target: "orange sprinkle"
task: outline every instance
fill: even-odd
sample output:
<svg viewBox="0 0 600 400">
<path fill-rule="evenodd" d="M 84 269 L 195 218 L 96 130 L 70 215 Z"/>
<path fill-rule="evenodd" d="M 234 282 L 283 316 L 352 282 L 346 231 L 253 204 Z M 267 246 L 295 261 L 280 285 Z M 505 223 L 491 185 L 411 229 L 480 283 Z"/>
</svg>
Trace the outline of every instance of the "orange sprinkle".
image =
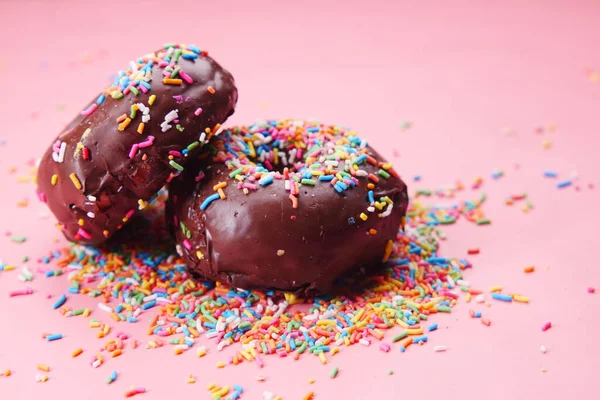
<svg viewBox="0 0 600 400">
<path fill-rule="evenodd" d="M 120 123 L 126 120 L 127 119 L 127 115 L 125 114 L 123 114 L 115 120 L 117 121 L 115 122 Z"/>
<path fill-rule="evenodd" d="M 212 94 L 213 94 L 217 91 L 211 86 L 208 86 L 207 91 Z"/>
<path fill-rule="evenodd" d="M 299 208 L 298 207 L 298 199 L 292 193 L 291 195 L 290 193 L 289 198 L 292 202 L 292 207 L 295 209 Z"/>
<path fill-rule="evenodd" d="M 117 349 L 115 350 L 111 353 L 112 358 L 113 357 L 114 358 L 120 356 L 122 354 L 122 350 L 121 349 Z"/>
<path fill-rule="evenodd" d="M 484 325 L 489 327 L 490 325 L 491 327 L 491 321 L 485 318 L 481 318 L 482 325 L 483 323 Z"/>
<path fill-rule="evenodd" d="M 74 351 L 73 350 L 72 356 L 73 358 L 78 357 L 81 353 L 82 355 L 83 350 L 80 348 L 79 348 Z"/>
<path fill-rule="evenodd" d="M 371 228 L 369 231 L 369 234 L 373 235 L 377 234 L 377 230 Z"/>
<path fill-rule="evenodd" d="M 120 131 L 124 131 L 127 126 L 131 123 L 131 119 L 130 118 L 126 118 L 122 123 L 118 125 L 118 130 Z"/>
<path fill-rule="evenodd" d="M 142 122 L 141 122 L 138 127 L 137 132 L 140 134 L 142 134 L 144 130 L 145 124 Z"/>
<path fill-rule="evenodd" d="M 178 79 L 166 78 L 164 79 L 163 80 L 163 84 L 172 85 L 181 85 L 183 81 L 181 80 L 183 79 Z"/>
<path fill-rule="evenodd" d="M 526 273 L 530 273 L 534 272 L 535 268 L 534 266 L 528 266 L 524 268 L 524 272 Z"/>
<path fill-rule="evenodd" d="M 224 200 L 226 199 L 226 196 L 224 192 L 220 187 L 218 190 L 218 193 L 221 199 Z"/>
<path fill-rule="evenodd" d="M 303 400 L 310 400 L 314 399 L 314 392 L 310 392 L 306 394 L 303 398 Z"/>
<path fill-rule="evenodd" d="M 219 182 L 219 183 L 213 186 L 213 190 L 215 190 L 215 191 L 221 188 L 225 188 L 227 186 L 227 182 Z"/>
</svg>

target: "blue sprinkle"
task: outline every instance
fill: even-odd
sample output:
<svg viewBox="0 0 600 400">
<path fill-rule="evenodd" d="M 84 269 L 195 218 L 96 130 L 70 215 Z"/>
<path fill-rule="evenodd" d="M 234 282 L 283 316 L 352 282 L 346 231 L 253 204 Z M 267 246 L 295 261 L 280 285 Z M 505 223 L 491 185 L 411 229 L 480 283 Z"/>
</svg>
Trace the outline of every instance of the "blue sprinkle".
<svg viewBox="0 0 600 400">
<path fill-rule="evenodd" d="M 357 157 L 353 163 L 354 164 L 359 164 L 363 162 L 363 161 L 367 159 L 367 155 L 363 154 L 358 157 Z"/>
<path fill-rule="evenodd" d="M 129 317 L 128 316 L 127 321 L 131 323 L 136 323 L 137 321 L 138 320 L 134 317 Z"/>
<path fill-rule="evenodd" d="M 198 57 L 198 55 L 194 53 L 195 54 L 185 53 L 182 56 L 182 58 L 191 60 L 192 59 L 197 59 Z"/>
<path fill-rule="evenodd" d="M 105 101 L 106 97 L 104 94 L 102 94 L 97 98 L 96 102 L 99 106 L 100 105 Z"/>
<path fill-rule="evenodd" d="M 545 171 L 544 174 L 545 177 L 554 178 L 556 178 L 558 175 L 558 173 L 553 171 Z"/>
<path fill-rule="evenodd" d="M 334 175 L 321 175 L 320 177 L 319 175 L 319 180 L 322 181 L 332 181 L 334 179 Z"/>
<path fill-rule="evenodd" d="M 482 313 L 480 312 L 475 312 L 474 317 L 476 318 L 480 318 L 482 315 Z"/>
<path fill-rule="evenodd" d="M 205 201 L 201 204 L 200 209 L 203 211 L 213 202 L 219 199 L 219 194 L 214 194 L 203 200 Z"/>
<path fill-rule="evenodd" d="M 375 202 L 374 196 L 374 192 L 371 190 L 370 189 L 368 193 L 369 203 L 371 204 Z"/>
<path fill-rule="evenodd" d="M 272 183 L 273 183 L 274 179 L 272 175 L 268 175 L 268 176 L 264 178 L 259 181 L 259 184 L 263 186 L 266 186 Z"/>
<path fill-rule="evenodd" d="M 557 185 L 558 188 L 562 188 L 570 186 L 572 183 L 572 181 L 571 180 L 567 180 L 565 181 L 559 182 Z"/>
<path fill-rule="evenodd" d="M 57 340 L 62 339 L 62 334 L 54 334 L 46 336 L 46 340 L 50 342 L 50 341 L 54 341 Z"/>
<path fill-rule="evenodd" d="M 428 331 L 433 331 L 437 330 L 438 326 L 437 324 L 432 324 L 428 326 Z"/>
<path fill-rule="evenodd" d="M 413 343 L 426 342 L 427 342 L 428 338 L 427 336 L 421 336 L 419 337 L 413 337 Z"/>
<path fill-rule="evenodd" d="M 57 309 L 63 305 L 64 305 L 67 299 L 66 295 L 64 294 L 62 294 L 59 298 L 53 305 L 53 309 Z"/>
<path fill-rule="evenodd" d="M 145 303 L 141 306 L 142 310 L 146 310 L 152 308 L 157 304 L 155 300 L 153 300 L 146 303 Z"/>
<path fill-rule="evenodd" d="M 512 302 L 513 299 L 512 296 L 506 295 L 499 293 L 495 292 L 491 294 L 493 299 L 504 301 L 507 302 Z"/>
</svg>

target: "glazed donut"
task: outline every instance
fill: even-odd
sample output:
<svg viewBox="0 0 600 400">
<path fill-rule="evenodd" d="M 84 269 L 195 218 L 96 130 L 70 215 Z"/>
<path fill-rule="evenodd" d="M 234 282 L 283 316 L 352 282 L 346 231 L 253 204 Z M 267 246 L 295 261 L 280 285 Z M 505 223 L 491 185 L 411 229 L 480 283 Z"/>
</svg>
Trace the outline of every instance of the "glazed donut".
<svg viewBox="0 0 600 400">
<path fill-rule="evenodd" d="M 112 85 L 105 90 L 74 119 L 46 152 L 40 161 L 37 178 L 39 199 L 47 203 L 59 222 L 59 227 L 67 238 L 72 241 L 97 244 L 107 239 L 139 210 L 176 174 L 183 169 L 189 157 L 193 154 L 220 129 L 220 125 L 233 113 L 237 98 L 237 90 L 232 76 L 203 51 L 192 45 L 165 45 L 163 49 L 146 55 L 133 62 L 125 72 L 120 72 Z"/>
<path fill-rule="evenodd" d="M 399 229 L 403 223 L 408 203 L 406 184 L 384 159 L 352 130 L 313 122 L 280 120 L 227 129 L 202 150 L 197 160 L 190 163 L 184 172 L 170 183 L 166 212 L 179 251 L 194 274 L 200 277 L 220 281 L 235 287 L 273 289 L 309 294 L 333 291 L 339 278 L 362 267 L 367 271 L 373 270 L 387 261 Z"/>
</svg>

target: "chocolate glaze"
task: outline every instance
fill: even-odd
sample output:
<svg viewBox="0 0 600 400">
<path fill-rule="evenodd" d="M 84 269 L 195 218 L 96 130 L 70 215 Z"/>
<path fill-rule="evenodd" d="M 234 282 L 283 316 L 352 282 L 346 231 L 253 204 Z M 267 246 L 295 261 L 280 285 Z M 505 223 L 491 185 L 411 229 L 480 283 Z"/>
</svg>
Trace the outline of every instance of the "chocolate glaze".
<svg viewBox="0 0 600 400">
<path fill-rule="evenodd" d="M 365 182 L 339 194 L 328 183 L 314 186 L 302 186 L 299 195 L 299 208 L 293 209 L 282 181 L 278 182 L 246 195 L 232 183 L 227 168 L 222 164 L 212 164 L 210 157 L 189 164 L 185 172 L 170 183 L 166 212 L 167 218 L 184 258 L 192 272 L 201 277 L 219 281 L 241 288 L 277 289 L 305 294 L 328 292 L 334 289 L 337 279 L 349 272 L 361 267 L 370 270 L 381 266 L 387 242 L 395 239 L 408 205 L 407 188 L 401 179 L 392 177 L 380 181 L 374 190 L 376 198 L 388 195 L 394 202 L 392 213 L 384 219 L 372 213 L 366 222 L 358 217 L 366 209 L 368 189 Z M 200 210 L 200 204 L 209 196 L 215 193 L 212 186 L 225 180 L 231 183 L 224 189 L 227 199 L 213 202 L 205 211 Z M 180 221 L 184 223 L 191 234 L 189 250 L 182 244 L 187 237 L 179 226 Z M 384 159 L 371 147 L 367 152 L 380 162 Z M 377 174 L 378 166 L 368 165 L 362 169 Z M 199 184 L 194 178 L 203 170 L 206 176 Z M 205 257 L 199 260 L 196 253 L 199 249 Z M 369 229 L 377 229 L 377 234 L 368 234 Z M 280 249 L 286 253 L 278 256 Z"/>
<path fill-rule="evenodd" d="M 67 144 L 64 162 L 60 163 L 53 160 L 51 147 L 42 157 L 38 172 L 38 194 L 48 205 L 58 220 L 62 231 L 68 240 L 89 243 L 99 243 L 107 239 L 127 220 L 126 216 L 129 211 L 144 208 L 137 201 L 151 199 L 176 170 L 169 163 L 169 151 L 181 151 L 197 139 L 206 128 L 214 129 L 215 125 L 222 123 L 233 113 L 237 98 L 237 91 L 232 75 L 203 52 L 194 60 L 181 58 L 177 64 L 193 79 L 193 83 L 174 86 L 163 84 L 163 69 L 155 62 L 151 70 L 151 89 L 146 95 L 140 91 L 137 96 L 132 93 L 127 93 L 123 99 L 115 100 L 110 96 L 89 116 L 80 115 L 72 121 L 58 139 Z M 148 107 L 150 95 L 156 95 L 156 100 L 150 108 L 150 120 L 145 125 L 143 135 L 136 132 L 142 116 L 140 112 L 123 131 L 119 131 L 116 119 L 125 113 L 129 116 L 132 104 L 141 102 Z M 171 122 L 172 128 L 163 133 L 160 125 L 171 110 L 178 110 L 179 125 L 185 130 L 176 129 L 176 122 Z M 133 145 L 147 140 L 149 136 L 155 137 L 153 145 L 139 150 L 133 159 L 128 158 Z M 86 161 L 77 147 L 79 142 L 89 150 L 89 156 Z M 81 190 L 77 189 L 69 177 L 74 172 L 82 185 Z M 176 156 L 173 160 L 181 165 L 186 165 L 187 156 Z M 89 240 L 78 233 L 80 228 L 87 232 Z M 56 185 L 51 184 L 53 174 L 59 175 Z M 203 109 L 199 117 L 194 114 L 199 107 Z M 209 85 L 216 90 L 212 95 L 208 90 Z M 88 127 L 92 131 L 82 138 Z M 194 155 L 197 150 L 192 150 L 188 156 Z M 90 201 L 89 196 L 95 197 L 97 201 Z M 183 96 L 176 100 L 173 96 Z M 163 54 L 162 50 L 154 54 Z"/>
</svg>

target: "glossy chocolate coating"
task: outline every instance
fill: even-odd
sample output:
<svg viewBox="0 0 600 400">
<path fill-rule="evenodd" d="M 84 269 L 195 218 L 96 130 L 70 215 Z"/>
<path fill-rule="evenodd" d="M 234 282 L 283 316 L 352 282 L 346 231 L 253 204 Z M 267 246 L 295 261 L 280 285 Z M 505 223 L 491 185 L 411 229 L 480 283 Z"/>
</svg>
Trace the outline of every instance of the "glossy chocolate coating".
<svg viewBox="0 0 600 400">
<path fill-rule="evenodd" d="M 223 122 L 233 113 L 237 98 L 237 91 L 232 75 L 204 53 L 199 53 L 196 59 L 179 59 L 177 64 L 194 80 L 190 85 L 184 80 L 181 85 L 167 85 L 163 83 L 163 69 L 156 61 L 151 69 L 151 90 L 136 95 L 130 92 L 118 101 L 110 96 L 89 116 L 79 115 L 57 139 L 67 143 L 64 162 L 60 163 L 53 160 L 53 149 L 49 148 L 41 160 L 38 172 L 38 194 L 45 200 L 57 219 L 66 238 L 72 241 L 97 244 L 107 239 L 127 220 L 126 215 L 143 207 L 144 202 L 153 197 L 176 171 L 169 163 L 169 151 L 181 152 L 191 143 L 198 140 L 202 132 Z M 142 103 L 150 108 L 150 121 L 146 122 L 142 135 L 137 132 L 142 113 L 139 109 L 137 115 L 123 131 L 119 131 L 116 119 L 123 114 L 130 115 L 132 104 Z M 172 127 L 163 133 L 161 126 L 166 115 L 173 110 L 178 110 L 178 124 L 182 131 L 176 127 L 175 121 L 171 122 Z M 148 140 L 151 135 L 155 138 L 152 145 L 139 150 L 132 159 L 129 155 L 132 146 Z M 173 160 L 182 166 L 200 148 L 199 144 L 188 156 L 175 156 Z M 79 190 L 68 176 L 74 172 L 83 187 Z M 82 144 L 89 152 L 87 161 L 82 155 Z M 156 94 L 155 102 L 149 107 L 149 97 Z M 58 180 L 54 186 L 51 181 L 54 174 L 58 174 Z M 84 230 L 89 238 L 82 237 L 80 228 Z M 199 116 L 194 115 L 198 108 L 203 109 Z M 91 132 L 82 137 L 89 127 Z M 214 88 L 214 93 L 209 92 L 209 87 Z"/>
<path fill-rule="evenodd" d="M 185 172 L 170 183 L 166 213 L 180 250 L 191 271 L 199 276 L 242 288 L 276 289 L 306 294 L 330 292 L 336 285 L 336 280 L 353 270 L 364 267 L 366 271 L 381 267 L 387 242 L 395 239 L 408 205 L 406 184 L 398 178 L 381 179 L 374 190 L 375 198 L 388 196 L 395 202 L 390 216 L 381 219 L 373 212 L 365 222 L 359 216 L 368 206 L 367 196 L 368 190 L 366 177 L 357 186 L 339 194 L 327 183 L 301 187 L 298 197 L 300 207 L 293 209 L 282 180 L 246 195 L 233 184 L 225 164 L 215 164 L 208 158 L 202 161 L 189 163 Z M 215 201 L 203 212 L 200 208 L 201 203 L 215 192 L 212 186 L 224 181 L 230 182 L 224 190 L 227 199 Z M 180 227 L 180 222 L 184 223 L 191 235 L 188 249 L 183 243 L 187 236 Z M 368 153 L 379 161 L 384 161 L 376 151 L 369 149 Z M 194 179 L 201 170 L 206 176 L 199 184 Z M 364 169 L 376 174 L 379 168 L 368 164 Z M 202 252 L 204 259 L 198 259 L 197 250 Z M 377 234 L 369 234 L 369 229 L 375 229 Z"/>
</svg>

